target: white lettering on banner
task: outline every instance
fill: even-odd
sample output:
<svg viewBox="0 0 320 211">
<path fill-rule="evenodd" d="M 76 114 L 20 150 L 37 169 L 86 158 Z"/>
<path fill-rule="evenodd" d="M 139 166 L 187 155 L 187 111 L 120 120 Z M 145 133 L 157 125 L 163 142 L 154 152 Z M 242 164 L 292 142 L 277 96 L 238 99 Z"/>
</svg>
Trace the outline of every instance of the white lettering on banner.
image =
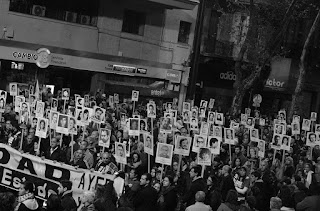
<svg viewBox="0 0 320 211">
<path fill-rule="evenodd" d="M 230 71 L 226 73 L 220 73 L 220 79 L 225 80 L 231 80 L 235 81 L 236 79 L 236 75 L 231 71 Z"/>
<path fill-rule="evenodd" d="M 76 169 L 73 167 L 65 164 L 55 163 L 50 160 L 43 160 L 38 157 L 26 154 L 23 154 L 7 145 L 0 144 L 0 186 L 8 187 L 12 189 L 18 190 L 22 178 L 26 178 L 26 180 L 30 180 L 35 183 L 38 190 L 37 196 L 44 199 L 48 197 L 48 191 L 51 189 L 57 192 L 58 185 L 57 181 L 66 180 L 70 180 L 73 184 L 72 188 L 75 201 L 78 202 L 80 197 L 84 191 L 91 190 L 98 184 L 104 185 L 110 180 L 114 180 L 114 175 L 105 174 L 103 175 L 97 172 L 90 172 L 89 170 L 81 169 Z"/>
<path fill-rule="evenodd" d="M 277 81 L 274 77 L 273 79 L 269 79 L 266 81 L 266 85 L 268 86 L 282 88 L 283 87 L 285 82 Z"/>
<path fill-rule="evenodd" d="M 160 90 L 151 90 L 151 95 L 154 96 L 161 96 L 165 94 L 164 91 Z"/>
<path fill-rule="evenodd" d="M 15 52 L 17 51 L 13 52 L 13 54 L 12 54 L 14 58 L 24 59 L 28 60 L 32 60 L 36 61 L 38 59 L 38 55 L 36 54 L 27 53 L 19 52 Z"/>
</svg>

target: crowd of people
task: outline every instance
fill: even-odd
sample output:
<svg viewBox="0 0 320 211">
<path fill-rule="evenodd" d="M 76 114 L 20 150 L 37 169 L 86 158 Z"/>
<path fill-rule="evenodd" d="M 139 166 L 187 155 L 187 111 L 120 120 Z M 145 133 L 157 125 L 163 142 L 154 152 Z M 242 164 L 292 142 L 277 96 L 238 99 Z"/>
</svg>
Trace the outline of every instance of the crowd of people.
<svg viewBox="0 0 320 211">
<path fill-rule="evenodd" d="M 291 138 L 289 149 L 276 149 L 271 146 L 274 138 L 275 122 L 278 118 L 279 114 L 264 116 L 264 124 L 260 124 L 261 115 L 254 112 L 251 125 L 260 135 L 257 139 L 265 141 L 263 156 L 259 153 L 262 149 L 251 140 L 253 136 L 242 121 L 240 111 L 238 117 L 232 119 L 228 113 L 223 113 L 219 108 L 215 108 L 202 110 L 202 117 L 197 117 L 197 124 L 191 131 L 190 120 L 186 123 L 182 112 L 177 111 L 175 119 L 166 130 L 166 137 L 161 133 L 164 123 L 164 114 L 178 109 L 175 102 L 170 102 L 170 107 L 156 104 L 156 109 L 152 110 L 156 118 L 147 118 L 148 114 L 147 103 L 143 101 L 121 103 L 111 105 L 105 94 L 99 93 L 92 97 L 98 106 L 106 110 L 104 121 L 100 124 L 91 123 L 85 127 L 78 127 L 76 135 L 72 137 L 49 129 L 45 138 L 40 139 L 36 134 L 36 126 L 30 121 L 21 123 L 21 112 L 15 112 L 14 105 L 8 97 L 5 109 L 1 116 L 2 120 L 0 131 L 0 143 L 7 144 L 21 152 L 47 159 L 68 164 L 76 168 L 81 168 L 106 174 L 111 174 L 124 180 L 124 187 L 121 194 L 116 193 L 113 180 L 104 185 L 97 185 L 93 190 L 84 192 L 81 199 L 82 204 L 78 205 L 72 196 L 72 181 L 59 181 L 60 185 L 58 190 L 52 192 L 45 202 L 37 201 L 35 193 L 35 185 L 29 181 L 22 182 L 17 194 L 1 186 L 0 199 L 0 210 L 33 211 L 46 210 L 51 211 L 92 211 L 127 210 L 145 211 L 149 210 L 170 211 L 191 210 L 244 211 L 272 211 L 287 210 L 316 211 L 320 210 L 320 149 L 318 144 L 313 147 L 306 146 L 307 132 L 302 130 L 300 134 L 293 134 L 291 128 L 287 124 L 283 135 Z M 174 145 L 178 136 L 193 138 L 199 134 L 203 123 L 208 122 L 210 111 L 224 115 L 224 120 L 219 120 L 224 128 L 231 128 L 231 124 L 235 123 L 239 124 L 235 131 L 234 137 L 230 136 L 234 142 L 227 144 L 223 137 L 218 152 L 211 157 L 210 165 L 199 165 L 199 152 L 194 152 L 186 142 L 181 141 L 181 148 L 189 151 L 188 156 L 171 154 L 171 165 L 164 165 L 156 161 L 156 156 L 151 156 L 145 152 L 145 134 L 152 136 L 155 147 L 159 143 Z M 140 130 L 146 130 L 137 135 L 129 135 L 129 131 L 122 123 L 122 118 L 128 118 L 138 116 L 146 126 L 140 126 Z M 75 99 L 71 96 L 67 103 L 58 96 L 58 112 L 67 114 L 67 106 L 75 106 Z M 101 127 L 111 131 L 109 147 L 99 146 Z M 46 111 L 50 111 L 53 96 L 49 93 L 42 93 L 42 100 L 45 104 Z M 117 162 L 115 154 L 117 150 L 127 154 L 125 164 Z M 127 149 L 116 149 L 116 143 L 124 143 Z M 216 141 L 212 140 L 207 145 L 215 145 Z M 315 125 L 312 125 L 310 131 L 314 131 Z M 158 150 L 153 147 L 153 155 Z"/>
</svg>

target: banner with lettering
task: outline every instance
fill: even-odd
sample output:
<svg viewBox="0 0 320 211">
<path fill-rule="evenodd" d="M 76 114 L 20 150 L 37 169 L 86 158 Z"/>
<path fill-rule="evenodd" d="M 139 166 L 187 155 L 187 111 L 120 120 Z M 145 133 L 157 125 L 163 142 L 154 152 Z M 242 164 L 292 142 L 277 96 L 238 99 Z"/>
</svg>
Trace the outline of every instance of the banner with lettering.
<svg viewBox="0 0 320 211">
<path fill-rule="evenodd" d="M 18 191 L 20 184 L 24 179 L 35 183 L 36 189 L 36 196 L 44 201 L 48 196 L 49 190 L 54 190 L 57 194 L 59 185 L 58 181 L 65 180 L 70 180 L 73 184 L 72 191 L 73 189 L 73 196 L 78 204 L 80 204 L 80 198 L 84 191 L 92 190 L 98 184 L 106 184 L 108 180 L 113 180 L 114 176 L 107 174 L 103 175 L 97 172 L 92 172 L 88 170 L 76 168 L 72 166 L 51 161 L 46 159 L 42 160 L 41 158 L 27 154 L 23 154 L 7 145 L 0 144 L 0 185 L 14 190 Z"/>
</svg>

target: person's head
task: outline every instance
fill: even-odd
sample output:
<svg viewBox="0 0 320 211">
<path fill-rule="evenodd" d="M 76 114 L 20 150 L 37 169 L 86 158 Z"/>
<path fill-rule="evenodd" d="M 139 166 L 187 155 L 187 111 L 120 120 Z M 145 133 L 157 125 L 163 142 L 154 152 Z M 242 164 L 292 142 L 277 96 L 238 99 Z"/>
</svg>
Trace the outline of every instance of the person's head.
<svg viewBox="0 0 320 211">
<path fill-rule="evenodd" d="M 152 180 L 151 174 L 147 173 L 146 173 L 142 175 L 140 179 L 140 185 L 143 186 L 149 185 L 151 182 L 151 178 Z"/>
<path fill-rule="evenodd" d="M 259 171 L 254 171 L 251 175 L 251 181 L 254 182 L 256 182 L 259 178 L 260 180 L 261 175 Z"/>
<path fill-rule="evenodd" d="M 84 151 L 80 149 L 76 151 L 74 155 L 75 159 L 80 160 L 84 157 Z"/>
<path fill-rule="evenodd" d="M 311 169 L 311 164 L 309 163 L 305 163 L 304 168 L 305 173 L 308 173 Z"/>
<path fill-rule="evenodd" d="M 14 194 L 10 192 L 3 192 L 1 193 L 0 194 L 0 210 L 13 211 L 15 207 L 16 202 L 16 198 Z"/>
<path fill-rule="evenodd" d="M 133 162 L 139 162 L 140 160 L 140 155 L 138 153 L 134 153 L 133 152 L 132 157 Z"/>
<path fill-rule="evenodd" d="M 225 165 L 223 166 L 221 171 L 222 175 L 226 176 L 230 174 L 231 172 L 231 167 L 227 165 Z"/>
<path fill-rule="evenodd" d="M 205 193 L 202 191 L 198 191 L 195 195 L 195 201 L 198 202 L 204 202 L 205 198 Z"/>
<path fill-rule="evenodd" d="M 19 196 L 22 196 L 26 194 L 30 193 L 34 194 L 36 190 L 35 190 L 36 188 L 34 184 L 34 183 L 28 181 L 24 181 L 26 182 L 21 183 L 19 189 Z"/>
<path fill-rule="evenodd" d="M 261 163 L 261 171 L 263 172 L 267 170 L 269 166 L 268 161 L 267 160 L 263 160 Z"/>
<path fill-rule="evenodd" d="M 57 138 L 52 138 L 50 142 L 50 146 L 53 150 L 54 149 L 59 145 L 59 142 Z"/>
<path fill-rule="evenodd" d="M 206 182 L 208 187 L 212 187 L 210 186 L 216 187 L 217 185 L 218 180 L 216 176 L 212 175 L 210 175 L 209 177 L 208 175 L 207 181 L 208 182 Z"/>
<path fill-rule="evenodd" d="M 80 149 L 82 150 L 86 150 L 88 146 L 88 141 L 86 140 L 82 140 L 80 143 Z"/>
<path fill-rule="evenodd" d="M 173 183 L 173 177 L 169 175 L 168 175 L 164 177 L 163 181 L 163 185 L 164 187 L 168 187 L 172 185 Z"/>
<path fill-rule="evenodd" d="M 130 179 L 137 178 L 138 175 L 137 174 L 136 169 L 132 168 L 129 173 L 129 177 Z"/>
<path fill-rule="evenodd" d="M 235 154 L 237 154 L 238 155 L 241 151 L 241 146 L 240 145 L 236 145 L 235 148 Z"/>
<path fill-rule="evenodd" d="M 241 165 L 241 159 L 240 158 L 236 158 L 234 162 L 235 167 L 240 167 Z"/>
<path fill-rule="evenodd" d="M 158 192 L 160 192 L 160 188 L 161 186 L 159 182 L 156 182 L 153 186 L 154 189 Z"/>
<path fill-rule="evenodd" d="M 63 194 L 64 192 L 69 191 L 72 189 L 72 182 L 68 180 L 62 180 L 61 179 L 60 184 L 58 188 L 58 192 L 59 194 Z"/>
<path fill-rule="evenodd" d="M 280 210 L 282 206 L 282 202 L 280 198 L 278 197 L 271 197 L 270 202 L 270 209 L 276 209 Z"/>
<path fill-rule="evenodd" d="M 201 166 L 195 166 L 191 168 L 189 174 L 190 174 L 190 178 L 192 179 L 196 177 L 199 177 L 201 174 Z"/>
<path fill-rule="evenodd" d="M 246 167 L 242 166 L 239 170 L 239 173 L 240 177 L 245 177 L 247 173 L 247 171 Z"/>
<path fill-rule="evenodd" d="M 81 199 L 81 203 L 85 205 L 85 206 L 89 206 L 88 205 L 93 203 L 95 198 L 95 196 L 94 192 L 90 191 L 85 191 L 82 196 Z"/>
<path fill-rule="evenodd" d="M 95 112 L 97 118 L 98 116 L 100 118 L 103 112 L 101 108 L 97 108 Z"/>
</svg>

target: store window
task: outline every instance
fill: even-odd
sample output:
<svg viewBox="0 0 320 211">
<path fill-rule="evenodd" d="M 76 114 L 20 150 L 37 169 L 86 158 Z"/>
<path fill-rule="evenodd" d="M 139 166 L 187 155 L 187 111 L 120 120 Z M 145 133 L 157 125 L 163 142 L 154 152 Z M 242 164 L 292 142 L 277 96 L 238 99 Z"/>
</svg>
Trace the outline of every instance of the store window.
<svg viewBox="0 0 320 211">
<path fill-rule="evenodd" d="M 144 13 L 131 10 L 126 10 L 124 11 L 123 22 L 122 31 L 128 33 L 140 35 L 142 36 L 144 33 L 144 29 L 146 17 L 146 14 Z"/>
<path fill-rule="evenodd" d="M 99 4 L 99 0 L 76 0 L 78 1 L 70 0 L 57 0 L 53 1 L 33 0 L 10 0 L 10 5 L 9 9 L 10 11 L 22 13 L 30 15 L 49 18 L 58 20 L 86 25 L 97 26 L 97 20 Z"/>
<path fill-rule="evenodd" d="M 191 23 L 190 22 L 180 21 L 180 25 L 179 29 L 178 40 L 179 43 L 186 43 L 186 45 L 189 41 L 189 38 L 191 26 Z"/>
</svg>

